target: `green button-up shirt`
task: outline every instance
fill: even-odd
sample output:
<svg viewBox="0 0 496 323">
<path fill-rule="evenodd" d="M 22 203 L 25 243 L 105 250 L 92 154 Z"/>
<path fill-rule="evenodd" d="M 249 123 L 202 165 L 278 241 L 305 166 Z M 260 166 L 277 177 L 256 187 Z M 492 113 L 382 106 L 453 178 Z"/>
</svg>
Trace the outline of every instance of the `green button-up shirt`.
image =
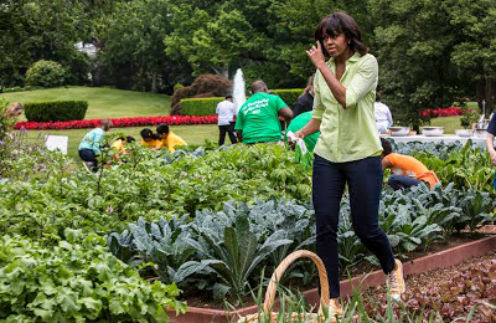
<svg viewBox="0 0 496 323">
<path fill-rule="evenodd" d="M 346 69 L 340 80 L 341 84 L 346 88 L 346 109 L 336 100 L 321 73 L 317 71 L 315 76 L 314 85 L 315 96 L 313 110 L 313 118 L 321 120 L 320 130 L 321 134 L 317 142 L 314 152 L 321 157 L 335 163 L 355 161 L 372 156 L 380 155 L 382 148 L 375 122 L 374 109 L 374 104 L 378 79 L 378 64 L 374 55 L 366 54 L 362 56 L 356 53 L 346 61 Z M 332 57 L 327 64 L 335 74 L 335 63 Z"/>
</svg>

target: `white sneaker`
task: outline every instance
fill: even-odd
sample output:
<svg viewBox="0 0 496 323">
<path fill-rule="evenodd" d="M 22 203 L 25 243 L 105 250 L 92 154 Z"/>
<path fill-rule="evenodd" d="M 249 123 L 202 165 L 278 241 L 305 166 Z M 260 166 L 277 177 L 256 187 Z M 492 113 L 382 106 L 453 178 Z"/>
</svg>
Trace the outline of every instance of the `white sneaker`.
<svg viewBox="0 0 496 323">
<path fill-rule="evenodd" d="M 334 299 L 330 299 L 330 303 L 328 309 L 329 313 L 329 317 L 334 318 L 332 317 L 338 316 L 342 316 L 343 312 L 341 305 L 338 303 L 338 299 L 336 298 L 332 298 Z"/>
</svg>

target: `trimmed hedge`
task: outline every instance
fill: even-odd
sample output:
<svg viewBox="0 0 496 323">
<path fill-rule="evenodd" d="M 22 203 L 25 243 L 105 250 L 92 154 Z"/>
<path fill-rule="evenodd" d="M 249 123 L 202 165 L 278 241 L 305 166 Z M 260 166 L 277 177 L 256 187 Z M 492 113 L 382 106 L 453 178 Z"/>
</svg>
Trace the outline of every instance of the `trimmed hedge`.
<svg viewBox="0 0 496 323">
<path fill-rule="evenodd" d="M 281 97 L 284 102 L 292 109 L 298 98 L 303 92 L 304 89 L 276 89 L 271 91 L 273 92 L 273 93 Z"/>
<path fill-rule="evenodd" d="M 189 98 L 180 100 L 181 104 L 182 114 L 190 116 L 201 116 L 216 115 L 216 107 L 218 103 L 225 99 L 222 97 L 212 97 L 208 98 Z"/>
<path fill-rule="evenodd" d="M 208 98 L 187 98 L 181 100 L 181 107 L 183 115 L 193 116 L 216 115 L 216 107 L 218 103 L 225 99 L 222 97 L 212 97 Z M 291 109 L 298 98 L 303 92 L 303 89 L 276 89 L 271 91 L 282 98 L 284 102 L 286 102 Z"/>
<path fill-rule="evenodd" d="M 45 102 L 40 102 L 26 103 L 24 106 L 25 116 L 30 121 L 42 122 L 57 121 L 82 120 L 85 116 L 89 104 L 85 101 L 47 101 Z"/>
</svg>

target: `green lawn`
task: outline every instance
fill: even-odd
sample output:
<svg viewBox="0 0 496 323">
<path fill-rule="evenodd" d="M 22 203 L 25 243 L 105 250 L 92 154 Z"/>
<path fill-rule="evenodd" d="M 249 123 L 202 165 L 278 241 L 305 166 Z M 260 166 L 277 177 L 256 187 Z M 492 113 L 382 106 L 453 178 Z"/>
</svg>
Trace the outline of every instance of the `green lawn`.
<svg viewBox="0 0 496 323">
<path fill-rule="evenodd" d="M 203 144 L 205 140 L 217 142 L 218 138 L 218 129 L 216 125 L 188 125 L 186 126 L 171 126 L 170 129 L 185 140 L 189 144 Z M 68 136 L 68 156 L 77 159 L 78 157 L 78 147 L 83 136 L 93 129 L 76 129 L 72 130 L 59 130 L 29 131 L 27 133 L 27 140 L 32 143 L 36 142 L 43 143 L 45 135 L 50 134 L 64 136 Z M 144 127 L 131 127 L 129 128 L 119 128 L 111 129 L 109 133 L 121 133 L 132 136 L 138 141 L 142 140 L 139 133 Z M 148 126 L 153 130 L 155 130 L 153 126 Z M 226 138 L 228 145 L 231 142 Z"/>
<path fill-rule="evenodd" d="M 170 110 L 170 97 L 166 95 L 153 93 L 131 91 L 100 87 L 71 86 L 51 89 L 45 89 L 21 92 L 5 93 L 0 94 L 0 98 L 4 98 L 9 102 L 19 102 L 24 103 L 29 102 L 55 100 L 83 100 L 88 102 L 88 109 L 85 119 L 104 118 L 112 118 L 142 116 L 159 115 L 168 115 Z M 22 116 L 19 120 L 26 120 Z"/>
<path fill-rule="evenodd" d="M 431 125 L 434 126 L 440 126 L 444 127 L 444 134 L 455 134 L 455 130 L 462 129 L 464 129 L 463 128 L 460 123 L 460 116 L 453 116 L 449 117 L 443 117 L 435 118 L 431 119 Z"/>
<path fill-rule="evenodd" d="M 101 118 L 107 117 L 112 118 L 157 115 L 168 115 L 170 110 L 170 97 L 166 95 L 142 92 L 128 91 L 109 88 L 101 88 L 77 86 L 66 87 L 0 94 L 0 98 L 4 98 L 10 102 L 28 102 L 52 100 L 83 100 L 89 103 L 86 119 Z M 218 130 L 217 125 L 200 125 L 196 126 L 171 126 L 171 130 L 178 134 L 189 144 L 202 144 L 206 140 L 217 142 Z M 78 159 L 78 146 L 82 138 L 90 129 L 75 129 L 73 130 L 65 130 L 27 131 L 27 140 L 31 142 L 39 141 L 43 143 L 45 135 L 50 134 L 64 136 L 68 136 L 68 156 Z M 134 128 L 123 128 L 111 129 L 110 133 L 121 133 L 132 136 L 140 140 L 139 132 L 146 127 L 136 127 Z"/>
</svg>

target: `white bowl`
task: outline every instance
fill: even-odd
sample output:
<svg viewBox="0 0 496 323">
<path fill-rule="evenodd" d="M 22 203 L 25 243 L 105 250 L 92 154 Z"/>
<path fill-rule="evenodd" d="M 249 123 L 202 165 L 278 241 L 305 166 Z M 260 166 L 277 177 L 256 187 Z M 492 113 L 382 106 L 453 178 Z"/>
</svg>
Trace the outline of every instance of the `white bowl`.
<svg viewBox="0 0 496 323">
<path fill-rule="evenodd" d="M 409 132 L 410 132 L 410 128 L 408 127 L 390 127 L 389 129 L 391 132 L 391 136 L 408 136 Z"/>
<path fill-rule="evenodd" d="M 455 131 L 456 136 L 461 137 L 472 137 L 474 135 L 474 131 L 470 129 L 460 129 Z"/>
<path fill-rule="evenodd" d="M 442 135 L 444 131 L 444 127 L 435 127 L 425 126 L 427 127 L 422 127 L 422 134 L 425 136 L 440 136 Z"/>
<path fill-rule="evenodd" d="M 485 128 L 476 128 L 475 131 L 475 137 L 480 138 L 486 138 L 487 134 L 487 129 Z"/>
</svg>

